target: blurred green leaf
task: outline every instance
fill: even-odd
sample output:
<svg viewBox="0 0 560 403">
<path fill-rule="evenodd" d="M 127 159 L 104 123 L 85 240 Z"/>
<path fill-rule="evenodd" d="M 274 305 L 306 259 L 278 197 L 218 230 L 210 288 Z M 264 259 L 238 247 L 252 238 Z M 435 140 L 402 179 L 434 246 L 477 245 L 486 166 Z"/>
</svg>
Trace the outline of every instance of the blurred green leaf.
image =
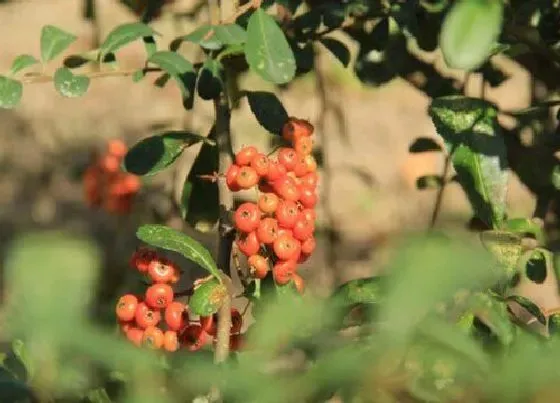
<svg viewBox="0 0 560 403">
<path fill-rule="evenodd" d="M 10 72 L 12 73 L 10 74 L 16 74 L 20 71 L 38 63 L 40 62 L 33 56 L 28 54 L 23 54 L 18 56 L 17 56 L 12 63 Z"/>
<path fill-rule="evenodd" d="M 211 279 L 203 283 L 196 287 L 193 294 L 189 300 L 189 308 L 194 314 L 202 316 L 209 316 L 217 312 L 224 301 L 228 297 L 227 292 L 228 294 L 227 288 L 221 282 L 216 279 Z"/>
<path fill-rule="evenodd" d="M 444 140 L 461 185 L 465 191 L 472 205 L 476 215 L 490 226 L 496 228 L 500 227 L 505 217 L 507 184 L 507 164 L 506 147 L 497 122 L 497 111 L 494 105 L 484 100 L 459 96 L 434 98 L 429 108 L 429 113 L 438 133 Z"/>
<path fill-rule="evenodd" d="M 444 183 L 444 182 L 443 178 L 439 175 L 425 175 L 418 178 L 417 177 L 416 183 L 416 187 L 421 190 L 430 189 L 439 189 Z"/>
<path fill-rule="evenodd" d="M 90 403 L 112 403 L 112 401 L 109 396 L 105 388 L 97 388 L 87 393 L 87 401 Z"/>
<path fill-rule="evenodd" d="M 11 109 L 18 105 L 21 100 L 23 92 L 23 86 L 21 82 L 0 75 L 0 108 Z"/>
<path fill-rule="evenodd" d="M 294 55 L 285 37 L 283 32 L 274 19 L 270 16 L 260 7 L 250 17 L 247 28 L 247 40 L 245 44 L 245 49 L 246 59 L 251 69 L 265 80 L 277 84 L 281 84 L 289 82 L 295 76 L 296 66 Z"/>
<path fill-rule="evenodd" d="M 488 230 L 480 233 L 481 241 L 485 248 L 491 252 L 497 260 L 506 270 L 509 276 L 513 275 L 516 271 L 516 265 L 523 252 L 523 248 L 521 244 L 521 236 L 512 232 Z"/>
<path fill-rule="evenodd" d="M 515 332 L 515 328 L 512 322 L 505 303 L 493 297 L 487 293 L 478 292 L 469 297 L 469 312 L 471 312 L 481 321 L 487 326 L 503 345 L 508 346 L 514 341 Z"/>
<path fill-rule="evenodd" d="M 17 359 L 22 363 L 25 368 L 27 374 L 26 379 L 28 380 L 32 380 L 35 373 L 35 369 L 27 351 L 26 347 L 23 341 L 19 339 L 15 339 L 12 343 L 12 352 Z"/>
<path fill-rule="evenodd" d="M 224 71 L 222 63 L 217 60 L 209 58 L 204 63 L 199 72 L 197 84 L 197 90 L 200 97 L 205 100 L 210 100 L 219 96 L 223 88 L 224 83 L 223 79 Z"/>
<path fill-rule="evenodd" d="M 152 246 L 180 253 L 188 259 L 198 264 L 203 268 L 207 270 L 213 275 L 221 281 L 218 268 L 209 251 L 197 241 L 183 233 L 163 225 L 153 224 L 147 224 L 139 227 L 136 234 L 140 240 Z"/>
<path fill-rule="evenodd" d="M 282 135 L 282 130 L 289 117 L 287 112 L 279 99 L 272 92 L 258 91 L 245 91 L 249 105 L 253 114 L 261 126 L 271 133 L 277 135 Z"/>
<path fill-rule="evenodd" d="M 327 37 L 324 37 L 320 39 L 321 44 L 323 44 L 340 62 L 344 67 L 348 67 L 351 57 L 350 52 L 346 46 L 341 42 L 335 39 Z"/>
<path fill-rule="evenodd" d="M 545 235 L 543 229 L 540 224 L 531 219 L 527 218 L 512 218 L 514 219 L 509 219 L 504 222 L 503 227 L 504 230 L 513 232 L 522 236 L 528 236 L 532 237 L 538 241 L 539 245 L 543 245 L 545 242 Z"/>
<path fill-rule="evenodd" d="M 148 58 L 152 56 L 157 50 L 157 45 L 155 41 L 155 37 L 150 35 L 151 36 L 144 36 L 142 39 L 146 53 Z"/>
<path fill-rule="evenodd" d="M 170 51 L 158 51 L 151 56 L 148 60 L 149 63 L 153 63 L 160 67 L 172 77 L 177 83 L 181 91 L 183 100 L 183 106 L 187 109 L 193 108 L 192 107 L 196 82 L 196 75 L 192 64 L 182 56 L 177 53 Z"/>
<path fill-rule="evenodd" d="M 442 25 L 440 37 L 440 44 L 445 61 L 449 67 L 472 71 L 482 65 L 491 54 L 502 28 L 503 10 L 503 1 L 475 0 L 459 0 L 453 4 Z"/>
<path fill-rule="evenodd" d="M 226 24 L 222 25 L 203 25 L 187 35 L 178 38 L 178 41 L 188 41 L 196 44 L 207 50 L 217 50 L 228 45 L 239 45 L 244 44 L 247 38 L 247 34 L 243 28 L 236 24 Z"/>
<path fill-rule="evenodd" d="M 8 403 L 26 403 L 31 401 L 32 397 L 32 392 L 30 388 L 24 383 L 20 381 L 11 379 L 4 379 L 0 378 L 0 392 L 2 397 L 2 401 Z"/>
<path fill-rule="evenodd" d="M 156 34 L 150 26 L 137 22 L 135 23 L 130 23 L 122 24 L 114 28 L 107 36 L 100 47 L 100 59 L 102 60 L 104 55 L 115 52 L 122 47 L 134 41 L 144 37 L 151 36 Z"/>
<path fill-rule="evenodd" d="M 74 35 L 66 32 L 57 27 L 51 25 L 47 25 L 42 28 L 40 41 L 41 53 L 41 58 L 44 63 L 52 60 L 62 52 L 78 38 Z"/>
<path fill-rule="evenodd" d="M 79 97 L 85 94 L 89 88 L 90 80 L 87 76 L 81 75 L 74 75 L 71 70 L 65 67 L 58 68 L 54 75 L 54 85 L 58 93 L 69 98 Z"/>
</svg>

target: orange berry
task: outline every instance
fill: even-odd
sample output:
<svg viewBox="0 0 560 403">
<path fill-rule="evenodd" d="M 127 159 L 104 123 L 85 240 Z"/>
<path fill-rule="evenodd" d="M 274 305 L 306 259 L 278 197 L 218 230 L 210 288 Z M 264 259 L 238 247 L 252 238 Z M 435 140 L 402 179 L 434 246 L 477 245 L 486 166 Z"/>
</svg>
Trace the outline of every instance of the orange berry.
<svg viewBox="0 0 560 403">
<path fill-rule="evenodd" d="M 247 234 L 243 234 L 236 240 L 236 244 L 241 253 L 247 256 L 249 256 L 257 254 L 260 248 L 260 244 L 257 237 L 256 230 Z"/>
<path fill-rule="evenodd" d="M 172 330 L 168 330 L 164 333 L 163 338 L 163 347 L 166 351 L 173 352 L 177 351 L 179 347 L 178 337 L 176 332 Z"/>
<path fill-rule="evenodd" d="M 257 204 L 261 212 L 267 214 L 271 214 L 275 212 L 277 208 L 279 203 L 279 199 L 277 195 L 273 193 L 263 193 L 259 198 Z"/>
<path fill-rule="evenodd" d="M 161 312 L 153 310 L 144 302 L 139 302 L 136 311 L 135 316 L 135 320 L 137 324 L 140 328 L 146 328 L 150 326 L 156 326 L 160 322 L 161 318 Z"/>
<path fill-rule="evenodd" d="M 116 308 L 116 315 L 119 320 L 128 322 L 134 319 L 138 303 L 137 297 L 131 294 L 127 294 L 119 298 Z"/>
<path fill-rule="evenodd" d="M 301 252 L 301 246 L 300 242 L 291 236 L 285 235 L 286 236 L 277 237 L 273 244 L 273 249 L 276 256 L 281 260 L 291 260 L 295 261 L 298 259 Z"/>
<path fill-rule="evenodd" d="M 167 307 L 173 300 L 174 295 L 173 290 L 171 286 L 167 284 L 158 283 L 151 286 L 146 290 L 145 301 L 148 306 L 154 309 L 163 309 Z"/>
<path fill-rule="evenodd" d="M 269 269 L 269 265 L 267 259 L 260 255 L 251 255 L 248 260 L 249 268 L 249 272 L 252 277 L 259 279 L 263 279 L 266 275 Z"/>
<path fill-rule="evenodd" d="M 246 166 L 250 164 L 252 159 L 257 155 L 258 151 L 255 146 L 246 146 L 241 149 L 235 156 L 235 161 L 238 166 Z"/>
<path fill-rule="evenodd" d="M 179 269 L 176 264 L 169 259 L 163 258 L 155 259 L 151 261 L 148 267 L 148 273 L 151 279 L 156 283 L 166 283 L 171 282 L 175 275 L 176 276 Z"/>
<path fill-rule="evenodd" d="M 275 264 L 272 270 L 273 276 L 274 281 L 279 285 L 284 285 L 289 283 L 292 278 L 294 274 L 296 269 L 296 265 L 294 261 L 290 260 L 286 261 L 280 261 Z"/>
<path fill-rule="evenodd" d="M 260 219 L 260 212 L 256 204 L 251 202 L 245 202 L 240 205 L 235 211 L 233 219 L 236 229 L 242 232 L 248 233 L 257 229 L 259 225 Z"/>
<path fill-rule="evenodd" d="M 268 172 L 269 168 L 269 161 L 266 155 L 261 153 L 257 153 L 252 159 L 250 163 L 250 165 L 256 172 L 259 176 L 266 176 Z"/>
<path fill-rule="evenodd" d="M 257 231 L 257 237 L 260 243 L 265 244 L 270 244 L 274 242 L 277 236 L 278 228 L 278 223 L 276 219 L 267 217 L 261 220 L 258 226 Z"/>
<path fill-rule="evenodd" d="M 239 173 L 240 168 L 238 165 L 232 164 L 228 169 L 226 173 L 226 186 L 227 184 L 229 190 L 235 192 L 240 190 L 241 189 L 237 182 L 237 178 Z"/>
<path fill-rule="evenodd" d="M 154 326 L 150 326 L 145 329 L 143 335 L 142 344 L 152 349 L 159 349 L 163 346 L 164 340 L 164 335 L 161 329 Z"/>
<path fill-rule="evenodd" d="M 293 170 L 294 167 L 297 161 L 297 155 L 296 151 L 292 148 L 280 148 L 277 155 L 278 161 L 281 164 L 289 171 Z"/>
<path fill-rule="evenodd" d="M 127 330 L 126 335 L 127 339 L 132 342 L 132 343 L 138 347 L 142 345 L 144 333 L 144 330 L 136 327 L 132 327 Z"/>
<path fill-rule="evenodd" d="M 302 137 L 295 140 L 294 147 L 295 150 L 298 155 L 303 156 L 309 155 L 312 153 L 313 147 L 313 140 L 309 137 Z"/>
<path fill-rule="evenodd" d="M 169 304 L 165 309 L 164 318 L 168 328 L 175 331 L 181 331 L 189 321 L 189 317 L 188 313 L 184 304 L 178 301 L 174 301 Z"/>
<path fill-rule="evenodd" d="M 99 163 L 101 168 L 107 173 L 112 174 L 117 173 L 120 169 L 120 162 L 118 158 L 113 155 L 106 155 L 101 158 L 100 163 Z"/>
<path fill-rule="evenodd" d="M 236 180 L 237 182 L 237 186 L 241 189 L 249 189 L 258 184 L 259 180 L 259 176 L 254 168 L 248 166 L 244 166 L 239 169 Z"/>
<path fill-rule="evenodd" d="M 121 158 L 125 156 L 128 150 L 127 146 L 126 145 L 122 140 L 118 139 L 112 139 L 108 141 L 107 146 L 107 150 L 108 154 L 109 154 L 116 157 L 120 159 Z"/>
</svg>

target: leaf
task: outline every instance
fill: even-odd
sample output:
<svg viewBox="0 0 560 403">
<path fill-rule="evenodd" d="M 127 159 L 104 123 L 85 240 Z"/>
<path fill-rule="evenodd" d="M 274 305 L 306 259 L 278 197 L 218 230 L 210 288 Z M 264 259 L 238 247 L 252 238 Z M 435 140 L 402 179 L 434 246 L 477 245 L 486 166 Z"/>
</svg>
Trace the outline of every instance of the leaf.
<svg viewBox="0 0 560 403">
<path fill-rule="evenodd" d="M 236 24 L 225 24 L 223 25 L 218 25 L 213 27 L 215 38 L 223 45 L 240 45 L 245 43 L 247 39 L 247 32 L 240 26 Z"/>
<path fill-rule="evenodd" d="M 156 34 L 151 27 L 145 24 L 136 22 L 138 23 L 128 23 L 119 25 L 110 32 L 100 47 L 100 58 L 102 59 L 105 54 L 115 52 L 120 48 L 134 41 L 144 37 L 151 36 Z"/>
<path fill-rule="evenodd" d="M 558 336 L 558 334 L 560 330 L 560 313 L 554 313 L 549 316 L 548 317 L 548 329 L 549 335 L 554 336 Z"/>
<path fill-rule="evenodd" d="M 272 17 L 267 14 L 263 9 L 259 8 L 250 17 L 247 28 L 247 41 L 245 44 L 245 49 L 246 59 L 251 69 L 265 80 L 278 84 L 286 83 L 294 78 L 296 70 L 296 64 L 294 55 L 285 37 L 283 32 Z"/>
<path fill-rule="evenodd" d="M 87 393 L 87 401 L 91 403 L 111 403 L 112 401 L 109 396 L 105 388 L 97 388 L 93 390 L 92 390 Z"/>
<path fill-rule="evenodd" d="M 184 183 L 181 200 L 181 210 L 183 217 L 189 225 L 199 231 L 204 232 L 210 231 L 218 221 L 220 212 L 218 186 L 216 182 L 212 182 L 199 177 L 199 175 L 207 175 L 219 171 L 219 151 L 217 147 L 213 147 L 207 144 L 203 144 Z M 215 131 L 213 127 L 208 137 L 215 140 Z"/>
<path fill-rule="evenodd" d="M 203 48 L 209 50 L 216 50 L 221 49 L 222 45 L 215 35 L 212 25 L 203 25 L 192 32 L 179 38 L 179 45 L 181 41 L 188 41 L 197 44 Z"/>
<path fill-rule="evenodd" d="M 40 62 L 33 56 L 28 54 L 23 54 L 18 56 L 17 56 L 12 63 L 11 70 L 10 69 L 11 74 L 15 74 L 22 70 L 27 68 Z"/>
<path fill-rule="evenodd" d="M 469 312 L 471 312 L 483 323 L 487 326 L 503 345 L 507 346 L 513 342 L 515 334 L 515 329 L 513 323 L 512 323 L 505 303 L 492 297 L 487 293 L 479 293 L 472 294 L 468 303 L 470 306 Z"/>
<path fill-rule="evenodd" d="M 0 108 L 9 109 L 13 108 L 18 105 L 22 97 L 23 91 L 23 86 L 21 82 L 0 75 Z"/>
<path fill-rule="evenodd" d="M 23 365 L 27 374 L 26 380 L 31 380 L 34 378 L 35 370 L 28 353 L 22 340 L 17 339 L 12 342 L 12 351 L 14 355 Z"/>
<path fill-rule="evenodd" d="M 197 241 L 183 233 L 163 225 L 150 224 L 140 226 L 136 234 L 140 240 L 152 246 L 180 253 L 188 259 L 198 264 L 219 279 L 219 271 L 209 251 Z"/>
<path fill-rule="evenodd" d="M 507 296 L 507 301 L 512 301 L 517 303 L 535 317 L 541 324 L 546 325 L 546 319 L 540 307 L 535 303 L 528 298 L 518 295 Z"/>
<path fill-rule="evenodd" d="M 287 112 L 279 99 L 272 92 L 256 91 L 246 91 L 246 95 L 252 112 L 261 126 L 271 133 L 280 136 L 282 133 L 282 129 L 289 117 Z"/>
<path fill-rule="evenodd" d="M 196 83 L 196 75 L 192 64 L 182 56 L 177 53 L 170 51 L 158 51 L 151 56 L 148 60 L 148 62 L 158 65 L 174 79 L 178 85 L 181 91 L 183 100 L 183 104 L 186 109 L 190 109 L 192 107 L 194 91 Z"/>
<path fill-rule="evenodd" d="M 154 36 L 145 36 L 142 38 L 147 55 L 148 58 L 152 56 L 157 50 L 157 44 L 156 44 Z"/>
<path fill-rule="evenodd" d="M 519 234 L 525 237 L 531 237 L 537 240 L 540 245 L 543 245 L 545 242 L 545 235 L 541 225 L 531 219 L 525 218 L 516 218 L 510 219 L 504 222 L 503 229 L 509 231 Z"/>
<path fill-rule="evenodd" d="M 444 59 L 449 67 L 467 70 L 473 70 L 481 66 L 491 54 L 501 31 L 503 15 L 503 1 L 473 0 L 461 0 L 454 3 L 443 22 L 440 35 L 440 44 Z"/>
<path fill-rule="evenodd" d="M 499 228 L 505 217 L 507 184 L 507 164 L 506 147 L 497 122 L 497 111 L 495 106 L 483 100 L 459 96 L 435 98 L 429 108 L 429 113 L 438 133 L 444 140 L 460 183 L 467 195 L 476 215 L 488 225 L 494 228 Z"/>
<path fill-rule="evenodd" d="M 517 234 L 506 231 L 502 231 L 488 230 L 480 233 L 482 243 L 486 249 L 490 251 L 501 265 L 505 268 L 509 276 L 512 276 L 516 271 L 516 265 L 523 252 L 523 248 L 521 242 L 521 237 Z"/>
<path fill-rule="evenodd" d="M 0 393 L 4 402 L 26 402 L 31 401 L 32 396 L 32 392 L 28 386 L 24 383 L 20 381 L 11 379 L 0 379 Z"/>
<path fill-rule="evenodd" d="M 65 67 L 58 68 L 54 75 L 54 85 L 57 91 L 63 96 L 72 98 L 81 96 L 86 93 L 89 87 L 90 80 L 87 76 L 81 75 L 74 75 L 71 70 Z"/>
<path fill-rule="evenodd" d="M 341 42 L 332 38 L 324 37 L 319 40 L 341 63 L 344 67 L 348 67 L 350 60 L 350 52 L 346 46 Z"/>
<path fill-rule="evenodd" d="M 438 189 L 442 186 L 444 182 L 443 178 L 439 175 L 425 175 L 425 176 L 418 177 L 416 181 L 416 185 L 419 190 L 434 189 Z"/>
<path fill-rule="evenodd" d="M 228 293 L 227 288 L 220 282 L 216 279 L 212 279 L 204 282 L 195 288 L 194 292 L 189 301 L 189 308 L 194 314 L 202 316 L 209 316 L 217 312 L 222 304 Z"/>
<path fill-rule="evenodd" d="M 127 153 L 124 159 L 123 167 L 126 172 L 141 176 L 151 176 L 161 171 L 171 165 L 182 153 L 186 148 L 200 142 L 205 142 L 211 144 L 215 144 L 214 142 L 204 137 L 189 132 L 181 131 L 168 131 L 163 133 L 146 138 L 134 145 Z"/>
<path fill-rule="evenodd" d="M 551 252 L 542 248 L 535 248 L 537 249 L 530 250 L 523 254 L 518 263 L 518 268 L 520 272 L 525 273 L 526 277 L 531 281 L 538 284 L 542 284 L 546 279 L 549 272 L 549 267 L 553 272 L 553 256 Z"/>
<path fill-rule="evenodd" d="M 223 73 L 224 75 L 223 65 L 218 60 L 212 59 L 207 59 L 199 73 L 197 84 L 198 95 L 205 100 L 210 100 L 219 96 L 223 88 Z"/>
<path fill-rule="evenodd" d="M 43 62 L 47 62 L 53 59 L 66 49 L 71 44 L 78 38 L 75 35 L 71 34 L 51 25 L 47 25 L 42 28 L 40 41 L 41 53 L 41 58 Z"/>
<path fill-rule="evenodd" d="M 425 137 L 416 138 L 409 148 L 409 152 L 412 153 L 433 152 L 442 151 L 441 146 L 433 139 Z"/>
</svg>

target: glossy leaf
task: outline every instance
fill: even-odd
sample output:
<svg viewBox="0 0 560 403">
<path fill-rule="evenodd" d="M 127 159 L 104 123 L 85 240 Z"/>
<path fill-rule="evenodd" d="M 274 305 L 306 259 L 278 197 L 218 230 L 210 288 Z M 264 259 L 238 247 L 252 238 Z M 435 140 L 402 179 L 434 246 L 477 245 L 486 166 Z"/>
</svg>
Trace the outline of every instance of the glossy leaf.
<svg viewBox="0 0 560 403">
<path fill-rule="evenodd" d="M 136 234 L 140 240 L 152 246 L 176 252 L 181 254 L 188 259 L 198 264 L 219 279 L 219 272 L 215 262 L 210 253 L 204 246 L 194 239 L 181 232 L 163 225 L 150 224 L 140 226 Z"/>
<path fill-rule="evenodd" d="M 43 62 L 47 62 L 53 59 L 66 49 L 71 44 L 78 38 L 75 35 L 71 34 L 51 25 L 47 25 L 42 28 L 40 41 L 41 53 L 41 58 Z"/>
<path fill-rule="evenodd" d="M 220 61 L 213 59 L 207 59 L 199 72 L 197 84 L 197 90 L 200 97 L 206 100 L 210 100 L 219 96 L 223 88 L 223 75 L 224 73 L 223 66 Z"/>
<path fill-rule="evenodd" d="M 224 299 L 227 298 L 227 288 L 215 278 L 210 280 L 206 281 L 195 288 L 194 292 L 189 301 L 189 308 L 194 314 L 204 316 L 209 316 L 217 312 L 220 307 L 223 303 Z"/>
<path fill-rule="evenodd" d="M 153 36 L 155 33 L 152 28 L 145 24 L 136 22 L 138 23 L 127 23 L 118 26 L 111 31 L 103 42 L 100 47 L 100 57 L 102 57 L 108 53 L 112 53 L 124 46 L 134 41 L 147 36 Z"/>
<path fill-rule="evenodd" d="M 507 296 L 507 301 L 512 301 L 517 303 L 531 314 L 542 324 L 546 324 L 546 319 L 540 307 L 535 303 L 528 298 L 523 296 L 517 295 Z"/>
<path fill-rule="evenodd" d="M 281 135 L 283 126 L 287 121 L 289 117 L 287 112 L 279 99 L 272 92 L 258 91 L 247 91 L 246 95 L 252 112 L 261 126 L 271 133 L 277 135 Z"/>
<path fill-rule="evenodd" d="M 71 70 L 65 67 L 58 68 L 54 75 L 54 85 L 57 91 L 63 96 L 72 98 L 81 96 L 85 94 L 89 87 L 90 80 L 87 76 L 81 75 L 74 75 Z"/>
<path fill-rule="evenodd" d="M 192 107 L 194 91 L 196 83 L 196 75 L 192 64 L 182 56 L 175 52 L 169 51 L 160 51 L 153 54 L 148 60 L 149 63 L 152 63 L 160 67 L 174 79 L 180 88 L 182 95 L 184 107 L 188 109 Z"/>
<path fill-rule="evenodd" d="M 507 183 L 507 160 L 505 144 L 501 134 L 497 120 L 497 111 L 495 106 L 483 100 L 458 96 L 435 98 L 429 108 L 429 113 L 438 133 L 444 140 L 460 183 L 467 195 L 476 215 L 488 225 L 494 228 L 499 227 L 505 218 Z"/>
<path fill-rule="evenodd" d="M 23 91 L 23 86 L 21 82 L 0 75 L 0 108 L 9 109 L 13 108 L 18 105 L 22 97 Z"/>
<path fill-rule="evenodd" d="M 344 67 L 348 67 L 350 60 L 350 52 L 346 46 L 341 42 L 337 40 L 332 38 L 325 37 L 320 39 L 320 42 L 337 58 Z"/>
<path fill-rule="evenodd" d="M 40 62 L 33 56 L 28 54 L 23 54 L 18 56 L 17 56 L 12 63 L 11 70 L 10 69 L 11 74 L 16 74 L 20 71 L 36 64 Z"/>
<path fill-rule="evenodd" d="M 125 171 L 142 176 L 150 176 L 155 174 L 170 166 L 182 153 L 188 147 L 201 142 L 205 142 L 211 145 L 216 144 L 212 141 L 202 136 L 183 131 L 169 131 L 146 138 L 134 145 L 128 152 L 125 157 L 123 167 Z"/>
<path fill-rule="evenodd" d="M 467 70 L 472 70 L 481 66 L 491 54 L 501 31 L 503 15 L 503 1 L 475 0 L 461 0 L 455 2 L 445 19 L 442 25 L 440 37 L 440 44 L 444 59 L 449 67 Z"/>
<path fill-rule="evenodd" d="M 247 28 L 247 41 L 245 44 L 245 49 L 246 59 L 251 69 L 261 77 L 266 80 L 276 84 L 281 84 L 289 82 L 295 76 L 296 66 L 294 55 L 282 31 L 274 19 L 266 13 L 263 9 L 259 8 L 250 17 Z"/>
</svg>

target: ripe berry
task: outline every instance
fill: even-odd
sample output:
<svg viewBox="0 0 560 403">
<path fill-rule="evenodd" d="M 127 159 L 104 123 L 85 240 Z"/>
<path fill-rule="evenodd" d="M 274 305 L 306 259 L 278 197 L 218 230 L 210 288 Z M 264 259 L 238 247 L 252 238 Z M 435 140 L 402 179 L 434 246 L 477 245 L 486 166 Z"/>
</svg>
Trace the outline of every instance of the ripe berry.
<svg viewBox="0 0 560 403">
<path fill-rule="evenodd" d="M 152 260 L 148 268 L 148 273 L 153 282 L 158 283 L 164 283 L 171 282 L 174 277 L 179 271 L 178 267 L 170 260 L 165 258 L 161 258 L 156 260 Z"/>
<path fill-rule="evenodd" d="M 240 190 L 241 189 L 238 183 L 237 184 L 237 179 L 240 169 L 239 165 L 232 164 L 228 169 L 225 176 L 226 176 L 226 184 L 229 190 L 235 192 Z"/>
<path fill-rule="evenodd" d="M 180 343 L 190 351 L 196 351 L 202 348 L 206 341 L 206 334 L 200 325 L 189 325 L 185 330 L 180 336 Z"/>
<path fill-rule="evenodd" d="M 128 322 L 133 320 L 135 316 L 136 310 L 138 305 L 138 301 L 137 297 L 131 294 L 126 294 L 120 298 L 117 304 L 116 309 L 116 315 L 119 320 Z"/>
<path fill-rule="evenodd" d="M 118 139 L 113 139 L 108 141 L 107 146 L 107 151 L 109 154 L 114 156 L 118 158 L 121 158 L 125 156 L 128 150 L 127 147 L 123 141 Z"/>
<path fill-rule="evenodd" d="M 189 321 L 189 317 L 184 304 L 175 300 L 174 302 L 170 303 L 165 310 L 164 317 L 166 323 L 168 328 L 175 331 L 181 331 Z"/>
<path fill-rule="evenodd" d="M 305 283 L 302 277 L 297 274 L 294 274 L 292 278 L 295 287 L 297 291 L 301 294 L 303 294 L 305 289 Z"/>
<path fill-rule="evenodd" d="M 317 218 L 316 211 L 313 209 L 303 209 L 301 212 L 301 216 L 302 216 L 307 220 L 313 222 L 315 222 L 316 218 Z"/>
<path fill-rule="evenodd" d="M 293 172 L 296 177 L 296 178 L 300 178 L 306 175 L 308 172 L 304 157 L 298 157 L 298 159 L 294 167 Z"/>
<path fill-rule="evenodd" d="M 301 183 L 302 185 L 311 189 L 315 189 L 317 187 L 318 181 L 318 176 L 316 172 L 310 172 L 301 177 Z"/>
<path fill-rule="evenodd" d="M 293 237 L 293 233 L 291 229 L 288 229 L 283 227 L 279 227 L 278 232 L 278 233 L 277 237 L 284 236 L 288 236 Z"/>
<path fill-rule="evenodd" d="M 285 168 L 289 171 L 293 170 L 294 167 L 297 161 L 297 155 L 294 149 L 290 148 L 280 148 L 278 152 L 278 157 L 277 155 L 278 161 L 279 163 L 285 166 Z"/>
<path fill-rule="evenodd" d="M 122 334 L 126 335 L 128 331 L 128 330 L 132 328 L 134 324 L 131 322 L 119 321 L 118 325 L 120 330 Z"/>
<path fill-rule="evenodd" d="M 279 285 L 284 285 L 289 283 L 293 276 L 295 272 L 295 262 L 290 260 L 286 261 L 280 261 L 275 264 L 272 270 L 273 276 L 274 281 Z"/>
<path fill-rule="evenodd" d="M 217 316 L 218 315 L 215 314 L 208 316 L 201 316 L 199 319 L 200 325 L 205 333 L 211 336 L 216 336 L 217 332 Z"/>
<path fill-rule="evenodd" d="M 290 229 L 294 226 L 297 219 L 299 215 L 298 205 L 293 201 L 284 200 L 280 202 L 276 211 L 275 216 L 278 222 L 279 226 Z"/>
<path fill-rule="evenodd" d="M 294 201 L 294 202 L 298 200 L 300 196 L 300 191 L 294 179 L 287 175 L 272 183 L 274 190 L 279 197 L 286 200 Z"/>
<path fill-rule="evenodd" d="M 151 261 L 157 258 L 156 252 L 150 249 L 146 248 L 138 248 L 133 254 L 130 261 L 130 265 L 134 268 L 143 273 L 148 271 L 149 267 Z"/>
<path fill-rule="evenodd" d="M 245 339 L 244 335 L 240 334 L 232 334 L 230 337 L 229 347 L 230 351 L 234 352 L 238 351 L 244 347 L 245 343 Z"/>
<path fill-rule="evenodd" d="M 144 329 L 150 326 L 156 326 L 160 322 L 161 318 L 161 312 L 153 310 L 144 302 L 140 302 L 137 307 L 135 315 L 135 320 L 138 326 Z"/>
<path fill-rule="evenodd" d="M 163 346 L 164 340 L 164 335 L 161 329 L 154 326 L 150 326 L 145 329 L 143 336 L 142 344 L 152 349 L 159 349 Z"/>
<path fill-rule="evenodd" d="M 163 338 L 163 347 L 166 351 L 173 352 L 177 351 L 179 347 L 178 337 L 176 332 L 171 330 L 169 330 L 164 333 Z"/>
<path fill-rule="evenodd" d="M 269 159 L 269 168 L 267 173 L 266 178 L 268 181 L 273 182 L 279 179 L 284 176 L 287 172 L 287 171 L 286 167 L 282 164 L 280 164 L 277 160 Z"/>
<path fill-rule="evenodd" d="M 301 245 L 301 250 L 302 254 L 307 255 L 311 255 L 315 249 L 316 247 L 316 241 L 314 237 L 310 235 L 310 237 L 304 240 Z"/>
<path fill-rule="evenodd" d="M 249 189 L 256 185 L 259 180 L 259 176 L 254 168 L 247 166 L 242 166 L 239 170 L 237 177 L 237 184 L 240 189 Z"/>
<path fill-rule="evenodd" d="M 312 125 L 308 121 L 291 117 L 287 121 L 283 126 L 282 131 L 282 135 L 285 140 L 291 142 L 300 138 L 312 135 L 314 129 Z"/>
<path fill-rule="evenodd" d="M 120 163 L 119 158 L 116 157 L 112 155 L 106 155 L 101 158 L 101 159 L 99 164 L 103 171 L 104 171 L 109 174 L 113 174 L 117 173 L 120 169 Z"/>
<path fill-rule="evenodd" d="M 298 155 L 303 156 L 309 155 L 312 153 L 313 145 L 313 140 L 309 137 L 302 137 L 296 140 L 295 139 L 294 148 L 295 150 Z"/>
<path fill-rule="evenodd" d="M 256 230 L 247 234 L 242 235 L 237 239 L 236 244 L 238 248 L 244 255 L 249 256 L 253 255 L 258 253 L 260 246 L 257 235 L 256 234 Z"/>
<path fill-rule="evenodd" d="M 243 321 L 241 314 L 237 309 L 233 308 L 231 310 L 231 319 L 232 325 L 230 331 L 231 334 L 235 334 L 240 332 L 242 327 Z"/>
<path fill-rule="evenodd" d="M 298 240 L 303 242 L 312 236 L 315 229 L 313 221 L 306 220 L 304 216 L 300 214 L 299 218 L 296 221 L 292 229 L 293 233 L 293 237 Z"/>
<path fill-rule="evenodd" d="M 317 196 L 315 190 L 305 186 L 301 186 L 300 189 L 300 195 L 299 200 L 303 207 L 308 208 L 314 208 L 317 203 Z"/>
<path fill-rule="evenodd" d="M 261 211 L 266 214 L 271 214 L 275 212 L 277 208 L 279 203 L 279 199 L 277 195 L 273 193 L 263 193 L 258 200 L 258 206 Z"/>
<path fill-rule="evenodd" d="M 253 158 L 258 152 L 258 150 L 253 146 L 246 146 L 248 147 L 244 147 L 236 154 L 235 159 L 236 164 L 240 166 L 246 166 L 250 164 Z"/>
<path fill-rule="evenodd" d="M 136 327 L 133 327 L 129 328 L 126 334 L 127 339 L 129 340 L 135 345 L 139 347 L 142 345 L 143 338 L 144 334 L 144 330 Z"/>
<path fill-rule="evenodd" d="M 317 170 L 317 163 L 313 155 L 306 155 L 304 159 L 304 161 L 307 167 L 307 171 L 310 172 L 316 172 Z"/>
<path fill-rule="evenodd" d="M 281 260 L 292 260 L 296 261 L 298 259 L 301 252 L 301 245 L 299 241 L 292 237 L 287 235 L 285 236 L 279 237 L 274 241 L 273 248 L 275 255 Z"/>
<path fill-rule="evenodd" d="M 151 286 L 146 290 L 145 301 L 148 306 L 157 309 L 163 309 L 167 307 L 173 300 L 174 295 L 173 290 L 170 285 L 166 284 L 159 283 Z"/>
<path fill-rule="evenodd" d="M 250 165 L 256 172 L 259 176 L 266 176 L 268 172 L 269 168 L 269 161 L 266 155 L 265 155 L 261 153 L 257 153 L 252 159 L 250 163 Z"/>
<path fill-rule="evenodd" d="M 269 265 L 266 258 L 260 255 L 253 255 L 248 258 L 249 271 L 250 275 L 255 278 L 259 279 L 263 279 L 266 275 L 269 269 Z"/>
<path fill-rule="evenodd" d="M 255 230 L 258 228 L 260 220 L 260 213 L 258 208 L 256 204 L 249 202 L 245 202 L 238 207 L 234 214 L 234 221 L 236 229 L 243 232 L 247 233 Z"/>
<path fill-rule="evenodd" d="M 260 243 L 265 244 L 269 244 L 273 243 L 277 236 L 278 228 L 278 223 L 276 219 L 272 218 L 265 218 L 261 220 L 257 229 L 257 237 Z"/>
</svg>

